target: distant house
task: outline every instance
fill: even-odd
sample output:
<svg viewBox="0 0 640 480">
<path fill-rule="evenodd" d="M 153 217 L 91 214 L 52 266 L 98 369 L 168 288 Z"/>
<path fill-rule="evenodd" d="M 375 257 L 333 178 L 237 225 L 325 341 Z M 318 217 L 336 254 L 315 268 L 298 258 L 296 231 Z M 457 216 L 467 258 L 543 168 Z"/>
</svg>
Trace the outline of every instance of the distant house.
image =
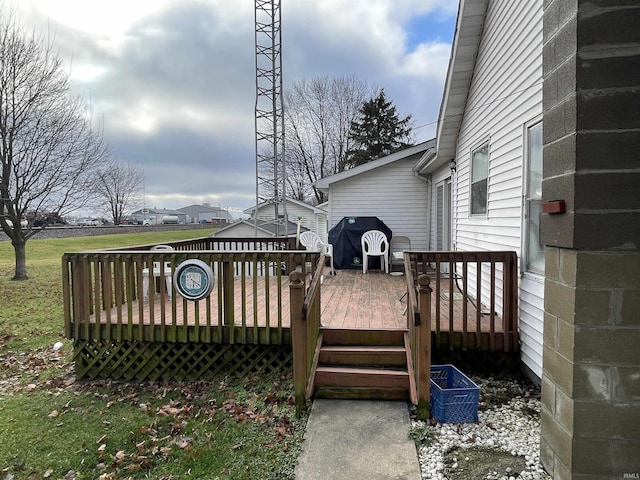
<svg viewBox="0 0 640 480">
<path fill-rule="evenodd" d="M 431 187 L 429 206 L 425 211 L 430 220 L 430 248 L 436 250 L 509 250 L 518 252 L 520 267 L 519 298 L 519 330 L 522 362 L 538 380 L 542 375 L 544 296 L 544 252 L 539 238 L 542 173 L 542 22 L 543 10 L 541 1 L 517 2 L 510 0 L 461 1 L 438 124 L 436 155 L 422 159 L 415 172 L 428 180 Z"/>
<path fill-rule="evenodd" d="M 253 221 L 244 219 L 219 229 L 211 234 L 212 237 L 221 238 L 250 238 L 256 236 L 256 227 Z M 257 237 L 267 237 L 286 236 L 280 233 L 276 236 L 276 227 L 273 221 L 259 221 L 257 228 Z M 296 237 L 297 225 L 290 221 L 287 229 L 288 233 L 287 237 Z M 307 227 L 301 227 L 300 231 L 307 231 Z M 282 225 L 278 227 L 282 230 Z"/>
<path fill-rule="evenodd" d="M 286 204 L 286 211 L 289 222 L 293 225 L 293 234 L 295 234 L 298 223 L 304 228 L 317 233 L 325 242 L 327 238 L 327 211 L 317 206 L 313 206 L 297 200 L 291 199 L 287 199 Z M 257 217 L 258 221 L 270 222 L 273 223 L 276 213 L 275 202 L 265 202 L 244 210 L 244 213 L 250 215 L 250 222 L 253 226 L 253 219 Z M 282 219 L 283 211 L 281 201 L 278 205 L 278 214 Z"/>
<path fill-rule="evenodd" d="M 435 140 L 430 140 L 337 174 L 318 180 L 315 185 L 319 189 L 328 194 L 328 224 L 330 229 L 344 217 L 373 216 L 383 221 L 392 231 L 394 235 L 408 236 L 412 243 L 412 248 L 421 249 L 428 249 L 429 218 L 425 213 L 425 209 L 429 202 L 429 185 L 425 179 L 415 174 L 415 167 L 423 157 L 435 154 Z"/>
<path fill-rule="evenodd" d="M 189 223 L 194 223 L 205 222 L 220 225 L 225 225 L 233 222 L 233 218 L 227 210 L 220 207 L 211 206 L 208 202 L 201 204 L 195 204 L 177 209 L 187 215 L 187 219 Z"/>
</svg>

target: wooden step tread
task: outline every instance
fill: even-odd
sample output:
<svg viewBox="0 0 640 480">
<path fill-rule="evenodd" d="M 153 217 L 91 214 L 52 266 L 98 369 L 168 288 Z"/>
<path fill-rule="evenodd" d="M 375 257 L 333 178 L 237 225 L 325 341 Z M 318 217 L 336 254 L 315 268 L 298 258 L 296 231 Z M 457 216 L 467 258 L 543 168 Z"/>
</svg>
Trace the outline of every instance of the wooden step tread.
<svg viewBox="0 0 640 480">
<path fill-rule="evenodd" d="M 406 370 L 389 369 L 379 368 L 364 368 L 358 367 L 354 368 L 350 367 L 326 366 L 318 366 L 315 372 L 321 372 L 338 374 L 343 373 L 369 375 L 381 375 L 388 374 L 400 376 L 407 376 L 408 374 Z"/>
<path fill-rule="evenodd" d="M 322 351 L 331 352 L 352 352 L 356 353 L 365 352 L 400 352 L 404 353 L 406 348 L 399 346 L 368 346 L 346 345 L 323 345 L 321 348 Z"/>
<path fill-rule="evenodd" d="M 328 386 L 343 387 L 409 387 L 409 378 L 407 370 L 394 370 L 375 368 L 355 368 L 331 366 L 320 366 L 316 368 L 315 377 L 315 383 L 316 387 Z"/>
<path fill-rule="evenodd" d="M 370 387 L 327 387 L 318 387 L 315 393 L 315 398 L 339 399 L 362 400 L 409 400 L 409 395 L 408 389 L 403 387 L 380 388 Z"/>
<path fill-rule="evenodd" d="M 388 346 L 322 346 L 319 353 L 319 363 L 325 365 L 346 366 L 344 365 L 361 366 L 396 367 L 406 367 L 406 351 L 404 347 Z"/>
<path fill-rule="evenodd" d="M 402 346 L 404 343 L 403 337 L 406 330 L 402 329 L 389 329 L 385 330 L 377 329 L 343 329 L 323 328 L 324 345 L 341 345 L 364 346 L 370 345 L 383 346 Z"/>
</svg>

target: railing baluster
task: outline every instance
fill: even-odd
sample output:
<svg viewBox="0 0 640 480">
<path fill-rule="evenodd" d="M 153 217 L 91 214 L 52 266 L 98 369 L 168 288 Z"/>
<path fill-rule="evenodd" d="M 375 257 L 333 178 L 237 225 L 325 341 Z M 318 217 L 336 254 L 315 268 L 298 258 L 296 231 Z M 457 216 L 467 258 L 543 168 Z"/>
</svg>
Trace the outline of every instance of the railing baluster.
<svg viewBox="0 0 640 480">
<path fill-rule="evenodd" d="M 261 263 L 263 269 L 265 298 L 265 320 L 266 324 L 265 328 L 266 338 L 266 343 L 267 345 L 271 344 L 271 335 L 270 328 L 271 330 L 270 319 L 271 319 L 270 312 L 270 298 L 271 300 L 270 291 L 270 267 L 269 256 Z"/>
<path fill-rule="evenodd" d="M 247 296 L 246 279 L 246 253 L 243 252 L 240 257 L 240 265 L 239 263 L 241 285 L 240 292 L 241 305 L 242 317 L 242 326 L 241 343 L 247 343 L 247 311 L 246 300 Z"/>
<path fill-rule="evenodd" d="M 453 338 L 455 332 L 454 323 L 454 278 L 455 272 L 454 265 L 455 265 L 451 256 L 449 256 L 449 303 L 448 307 L 449 313 L 449 349 L 452 350 L 454 345 Z"/>
<path fill-rule="evenodd" d="M 436 280 L 435 301 L 436 327 L 436 344 L 439 349 L 441 345 L 441 288 L 441 283 L 440 285 L 441 277 L 440 254 L 436 252 L 435 257 L 435 276 Z M 426 265 L 426 262 L 423 263 Z"/>
<path fill-rule="evenodd" d="M 147 292 L 148 296 L 148 300 L 146 304 L 148 308 L 149 324 L 151 326 L 155 325 L 155 301 L 156 285 L 153 264 L 152 257 L 148 256 L 146 258 L 146 265 L 148 277 L 148 288 Z M 139 341 L 145 341 L 146 339 L 144 335 L 145 334 L 145 330 L 140 324 L 139 329 Z"/>
<path fill-rule="evenodd" d="M 494 258 L 492 256 L 490 264 L 490 330 L 490 347 L 491 351 L 495 351 L 495 343 L 496 339 L 495 330 L 495 291 L 496 281 L 495 283 L 496 266 Z"/>
<path fill-rule="evenodd" d="M 224 309 L 223 304 L 224 290 L 224 286 L 222 278 L 223 264 L 222 258 L 218 258 L 218 265 L 217 269 L 218 273 L 217 292 L 217 309 L 218 313 L 217 318 L 217 334 L 218 332 L 217 341 L 219 343 L 224 343 Z"/>
<path fill-rule="evenodd" d="M 481 333 L 481 329 L 482 303 L 481 305 L 482 297 L 482 284 L 481 280 L 482 276 L 482 264 L 480 259 L 478 258 L 476 262 L 476 330 L 478 337 L 478 344 L 476 348 L 481 348 L 481 341 L 482 337 Z"/>
<path fill-rule="evenodd" d="M 111 341 L 111 330 L 112 318 L 111 320 L 113 302 L 112 297 L 113 294 L 112 289 L 112 281 L 111 268 L 112 262 L 108 255 L 106 258 L 102 258 L 98 262 L 101 272 L 101 279 L 100 277 L 101 287 L 102 302 L 105 318 L 105 340 L 109 342 Z"/>
<path fill-rule="evenodd" d="M 252 268 L 251 272 L 252 276 L 253 292 L 253 300 L 252 304 L 253 310 L 254 336 L 254 343 L 258 344 L 260 342 L 258 338 L 259 334 L 258 317 L 258 299 L 257 268 L 258 264 L 257 262 L 258 254 L 254 252 L 252 262 Z"/>
<path fill-rule="evenodd" d="M 84 339 L 88 341 L 91 339 L 90 330 L 91 300 L 91 270 L 89 260 L 87 255 L 82 255 L 79 260 L 78 265 L 78 281 L 74 283 L 75 290 L 78 292 L 78 295 L 81 300 L 78 306 L 78 315 L 76 319 L 77 327 L 79 329 L 81 325 L 84 326 Z"/>
<path fill-rule="evenodd" d="M 462 282 L 463 286 L 462 297 L 462 311 L 463 331 L 462 346 L 463 350 L 467 350 L 468 336 L 467 334 L 468 330 L 468 323 L 467 319 L 468 311 L 468 295 L 467 291 L 468 287 L 468 262 L 465 260 L 463 260 L 462 265 Z"/>
<path fill-rule="evenodd" d="M 116 340 L 121 341 L 121 330 L 123 318 L 123 307 L 125 302 L 124 298 L 125 294 L 124 291 L 126 287 L 127 283 L 123 270 L 123 265 L 120 254 L 116 254 L 114 257 L 114 283 L 115 297 L 116 319 L 116 323 L 115 332 Z"/>
<path fill-rule="evenodd" d="M 100 283 L 101 276 L 100 271 L 100 263 L 98 257 L 91 255 L 91 267 L 93 271 L 93 289 L 89 291 L 93 294 L 93 312 L 95 315 L 96 320 L 93 324 L 93 335 L 89 338 L 96 339 L 100 339 L 101 309 L 102 304 L 101 293 L 102 291 Z"/>
<path fill-rule="evenodd" d="M 224 260 L 222 268 L 223 294 L 224 310 L 224 322 L 226 334 L 226 340 L 231 344 L 235 344 L 235 333 L 234 288 L 233 261 L 233 254 L 226 254 L 223 256 Z"/>
<path fill-rule="evenodd" d="M 276 257 L 277 261 L 276 266 L 277 292 L 277 321 L 276 342 L 280 345 L 282 342 L 282 318 L 283 298 L 282 289 L 283 291 L 282 273 L 283 259 L 282 254 L 276 252 Z"/>
</svg>

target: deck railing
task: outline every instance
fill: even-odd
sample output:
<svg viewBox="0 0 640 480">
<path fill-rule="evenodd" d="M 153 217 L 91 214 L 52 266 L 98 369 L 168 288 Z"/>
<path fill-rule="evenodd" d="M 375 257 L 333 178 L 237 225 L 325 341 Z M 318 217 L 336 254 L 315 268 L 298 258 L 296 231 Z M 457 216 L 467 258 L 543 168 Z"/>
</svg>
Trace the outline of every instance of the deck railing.
<svg viewBox="0 0 640 480">
<path fill-rule="evenodd" d="M 431 365 L 432 337 L 437 348 L 453 348 L 459 337 L 462 349 L 487 347 L 484 340 L 488 335 L 488 349 L 495 351 L 499 346 L 506 352 L 517 349 L 518 345 L 517 304 L 517 258 L 515 252 L 404 252 L 404 268 L 407 287 L 407 307 L 406 312 L 413 374 L 411 380 L 412 400 L 417 406 L 417 418 L 429 418 L 430 371 Z M 454 301 L 461 305 L 454 309 Z"/>
<path fill-rule="evenodd" d="M 204 237 L 177 241 L 168 242 L 174 249 L 179 251 L 190 250 L 231 251 L 266 251 L 289 250 L 296 250 L 296 239 L 292 237 L 290 238 L 271 237 L 257 238 L 231 237 L 227 238 L 223 237 Z M 137 250 L 148 250 L 156 244 L 149 244 L 109 249 L 107 251 Z"/>
<path fill-rule="evenodd" d="M 220 239 L 205 238 L 181 242 L 172 242 L 173 251 L 151 251 L 149 246 L 65 254 L 62 261 L 63 271 L 63 295 L 66 337 L 78 340 L 119 340 L 174 342 L 283 344 L 289 343 L 287 307 L 288 295 L 283 290 L 290 272 L 308 265 L 315 269 L 320 253 L 282 250 L 292 245 L 288 239 Z M 199 259 L 210 265 L 216 275 L 214 290 L 209 298 L 194 302 L 169 294 L 164 287 L 166 281 L 164 268 L 159 268 L 159 276 L 153 277 L 153 264 L 168 265 L 173 272 L 177 265 L 187 259 Z M 207 248 L 246 247 L 260 247 L 260 249 L 241 251 L 212 251 Z M 148 298 L 144 298 L 145 275 L 149 281 Z"/>
<path fill-rule="evenodd" d="M 417 414 L 419 419 L 428 419 L 430 414 L 430 376 L 431 354 L 431 295 L 432 291 L 429 285 L 430 281 L 429 276 L 421 275 L 416 279 L 411 275 L 405 275 L 407 286 L 407 306 L 406 310 L 408 333 L 411 355 L 411 364 L 409 369 L 410 379 L 410 390 L 411 400 L 417 407 Z M 411 259 L 409 253 L 405 251 L 404 258 L 404 265 L 405 271 L 411 271 Z"/>
<path fill-rule="evenodd" d="M 434 333 L 435 348 L 449 348 L 502 350 L 506 352 L 518 349 L 517 271 L 517 257 L 515 252 L 501 251 L 477 251 L 471 252 L 453 251 L 451 252 L 409 252 L 405 255 L 406 269 L 411 272 L 412 281 L 416 284 L 419 276 L 423 274 L 430 277 L 434 300 L 432 329 Z"/>
<path fill-rule="evenodd" d="M 298 270 L 290 275 L 291 320 L 293 355 L 294 386 L 296 409 L 299 416 L 305 407 L 307 399 L 311 397 L 314 388 L 312 375 L 322 339 L 320 335 L 321 300 L 321 288 L 323 267 L 325 263 L 325 256 L 321 255 L 315 268 L 315 272 L 311 278 L 308 288 L 306 288 L 306 275 Z"/>
</svg>

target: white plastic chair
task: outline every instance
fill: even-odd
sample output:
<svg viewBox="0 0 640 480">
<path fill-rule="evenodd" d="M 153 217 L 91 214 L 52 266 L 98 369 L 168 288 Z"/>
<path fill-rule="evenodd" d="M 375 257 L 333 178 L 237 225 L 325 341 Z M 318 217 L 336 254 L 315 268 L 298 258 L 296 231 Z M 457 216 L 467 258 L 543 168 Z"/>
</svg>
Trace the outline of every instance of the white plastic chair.
<svg viewBox="0 0 640 480">
<path fill-rule="evenodd" d="M 368 265 L 368 257 L 377 256 L 382 257 L 381 262 L 381 269 L 383 268 L 387 274 L 389 271 L 389 244 L 385 234 L 378 230 L 369 230 L 362 235 L 361 240 L 363 267 L 363 273 L 367 273 Z"/>
<path fill-rule="evenodd" d="M 171 262 L 164 262 L 163 270 L 168 297 L 171 298 L 172 294 L 172 277 Z M 149 268 L 144 268 L 142 272 L 143 276 L 143 297 L 146 301 L 148 297 L 149 289 Z M 173 247 L 166 245 L 156 245 L 150 248 L 153 251 L 174 251 Z M 159 278 L 161 275 L 161 262 L 153 262 L 153 276 Z"/>
<path fill-rule="evenodd" d="M 305 247 L 307 251 L 318 251 L 324 254 L 330 258 L 330 268 L 331 266 L 330 274 L 335 276 L 335 271 L 333 261 L 333 245 L 329 243 L 324 243 L 320 237 L 315 233 L 311 231 L 305 231 L 300 234 L 300 243 Z"/>
</svg>

